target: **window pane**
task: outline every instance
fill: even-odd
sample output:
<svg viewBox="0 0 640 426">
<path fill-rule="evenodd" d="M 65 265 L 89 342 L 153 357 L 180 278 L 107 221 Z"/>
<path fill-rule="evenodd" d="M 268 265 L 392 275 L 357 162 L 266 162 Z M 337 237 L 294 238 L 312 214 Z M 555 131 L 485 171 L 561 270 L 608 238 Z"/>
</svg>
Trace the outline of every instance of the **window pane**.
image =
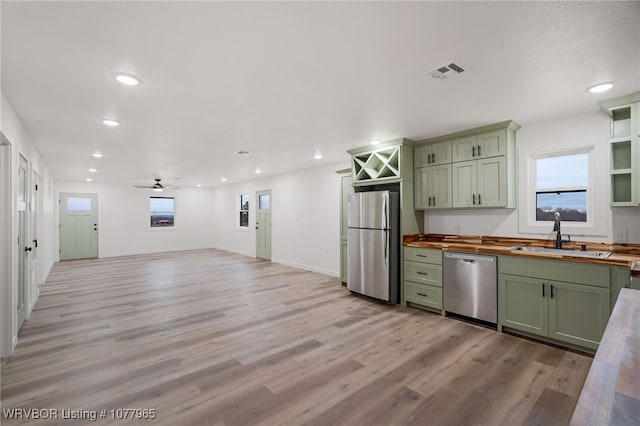
<svg viewBox="0 0 640 426">
<path fill-rule="evenodd" d="M 248 194 L 242 194 L 240 197 L 240 210 L 249 210 L 249 198 Z"/>
<path fill-rule="evenodd" d="M 575 154 L 536 159 L 536 189 L 588 187 L 589 183 L 589 153 Z"/>
<path fill-rule="evenodd" d="M 92 202 L 91 198 L 77 197 L 68 197 L 67 202 L 66 211 L 91 211 L 92 207 Z"/>
<path fill-rule="evenodd" d="M 174 226 L 174 208 L 175 202 L 174 198 L 168 197 L 150 197 L 150 223 L 152 228 L 153 227 Z"/>
<path fill-rule="evenodd" d="M 585 189 L 578 191 L 540 192 L 536 192 L 536 221 L 553 221 L 555 218 L 555 212 L 559 212 L 561 221 L 587 222 L 587 193 Z"/>
<path fill-rule="evenodd" d="M 270 207 L 270 195 L 266 194 L 268 195 L 259 195 L 258 200 L 259 205 L 259 209 L 269 209 Z"/>
<path fill-rule="evenodd" d="M 240 214 L 240 226 L 243 227 L 248 227 L 249 219 L 249 215 L 247 211 L 241 211 Z"/>
</svg>

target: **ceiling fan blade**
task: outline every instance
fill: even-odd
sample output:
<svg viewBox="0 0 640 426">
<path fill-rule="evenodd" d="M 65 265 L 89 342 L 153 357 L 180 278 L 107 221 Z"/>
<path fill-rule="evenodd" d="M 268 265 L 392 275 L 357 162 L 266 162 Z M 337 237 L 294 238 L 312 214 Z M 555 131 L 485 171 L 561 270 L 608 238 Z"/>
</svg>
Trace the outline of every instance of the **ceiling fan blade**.
<svg viewBox="0 0 640 426">
<path fill-rule="evenodd" d="M 144 186 L 138 185 L 134 185 L 132 186 L 138 189 L 150 189 L 154 187 L 150 186 Z"/>
</svg>

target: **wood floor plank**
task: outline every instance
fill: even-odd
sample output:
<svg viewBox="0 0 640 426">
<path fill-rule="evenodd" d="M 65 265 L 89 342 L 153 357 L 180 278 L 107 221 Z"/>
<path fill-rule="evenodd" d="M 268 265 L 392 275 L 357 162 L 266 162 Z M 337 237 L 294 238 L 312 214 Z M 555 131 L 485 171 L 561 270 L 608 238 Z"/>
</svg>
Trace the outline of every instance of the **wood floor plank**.
<svg viewBox="0 0 640 426">
<path fill-rule="evenodd" d="M 350 294 L 336 278 L 213 249 L 61 262 L 54 265 L 30 319 L 24 324 L 14 355 L 0 364 L 0 393 L 2 408 L 110 409 L 145 408 L 158 410 L 154 425 L 329 425 L 542 424 L 566 424 L 591 362 L 589 357 L 420 310 L 376 303 Z M 37 422 L 37 424 L 85 424 L 80 420 Z M 2 419 L 2 424 L 27 424 L 31 421 Z M 136 424 L 106 418 L 101 424 Z M 621 394 L 620 406 L 634 402 Z M 627 394 L 636 389 L 627 385 Z"/>
</svg>

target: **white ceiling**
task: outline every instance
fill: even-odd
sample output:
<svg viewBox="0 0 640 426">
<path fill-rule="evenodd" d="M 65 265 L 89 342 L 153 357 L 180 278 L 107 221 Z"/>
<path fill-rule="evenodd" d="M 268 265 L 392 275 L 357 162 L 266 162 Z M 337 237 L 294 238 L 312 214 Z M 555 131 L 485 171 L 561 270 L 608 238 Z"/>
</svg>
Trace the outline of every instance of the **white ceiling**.
<svg viewBox="0 0 640 426">
<path fill-rule="evenodd" d="M 90 167 L 98 168 L 94 180 L 146 184 L 158 175 L 168 184 L 218 186 L 223 176 L 231 182 L 253 179 L 259 167 L 265 176 L 348 160 L 345 150 L 365 145 L 372 139 L 386 140 L 405 137 L 415 140 L 513 118 L 525 127 L 529 123 L 597 110 L 599 100 L 628 94 L 640 89 L 640 2 L 234 2 L 1 2 L 2 88 L 56 179 L 84 180 Z M 455 78 L 439 81 L 429 76 L 427 71 L 451 59 L 466 70 Z M 138 75 L 144 82 L 136 87 L 123 87 L 110 76 L 117 71 Z M 602 81 L 615 81 L 615 87 L 605 94 L 593 95 L 586 88 Z M 106 117 L 119 119 L 121 126 L 109 129 L 100 122 Z M 105 153 L 98 161 L 90 156 L 95 149 Z M 234 152 L 247 149 L 254 153 L 244 158 Z M 321 161 L 312 158 L 317 152 L 325 156 Z"/>
</svg>

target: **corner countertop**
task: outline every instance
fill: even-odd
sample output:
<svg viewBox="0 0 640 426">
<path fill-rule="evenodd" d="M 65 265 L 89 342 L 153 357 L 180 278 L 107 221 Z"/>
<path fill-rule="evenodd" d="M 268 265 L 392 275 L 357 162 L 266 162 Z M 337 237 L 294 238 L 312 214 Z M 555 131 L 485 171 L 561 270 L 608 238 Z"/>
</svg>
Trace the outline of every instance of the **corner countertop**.
<svg viewBox="0 0 640 426">
<path fill-rule="evenodd" d="M 409 247 L 430 248 L 453 251 L 528 257 L 541 259 L 558 260 L 615 266 L 630 267 L 635 262 L 640 263 L 640 245 L 630 244 L 607 244 L 575 241 L 563 244 L 568 250 L 563 254 L 520 252 L 509 250 L 510 247 L 519 246 L 525 246 L 553 248 L 553 242 L 548 240 L 503 237 L 471 236 L 436 234 L 414 234 L 404 236 L 403 245 Z M 608 251 L 612 254 L 607 258 L 591 258 L 571 256 L 571 250 L 580 250 L 581 245 L 586 245 L 587 250 Z"/>
<path fill-rule="evenodd" d="M 637 425 L 640 413 L 640 291 L 625 288 L 621 291 L 581 392 L 570 423 L 572 425 Z"/>
</svg>

